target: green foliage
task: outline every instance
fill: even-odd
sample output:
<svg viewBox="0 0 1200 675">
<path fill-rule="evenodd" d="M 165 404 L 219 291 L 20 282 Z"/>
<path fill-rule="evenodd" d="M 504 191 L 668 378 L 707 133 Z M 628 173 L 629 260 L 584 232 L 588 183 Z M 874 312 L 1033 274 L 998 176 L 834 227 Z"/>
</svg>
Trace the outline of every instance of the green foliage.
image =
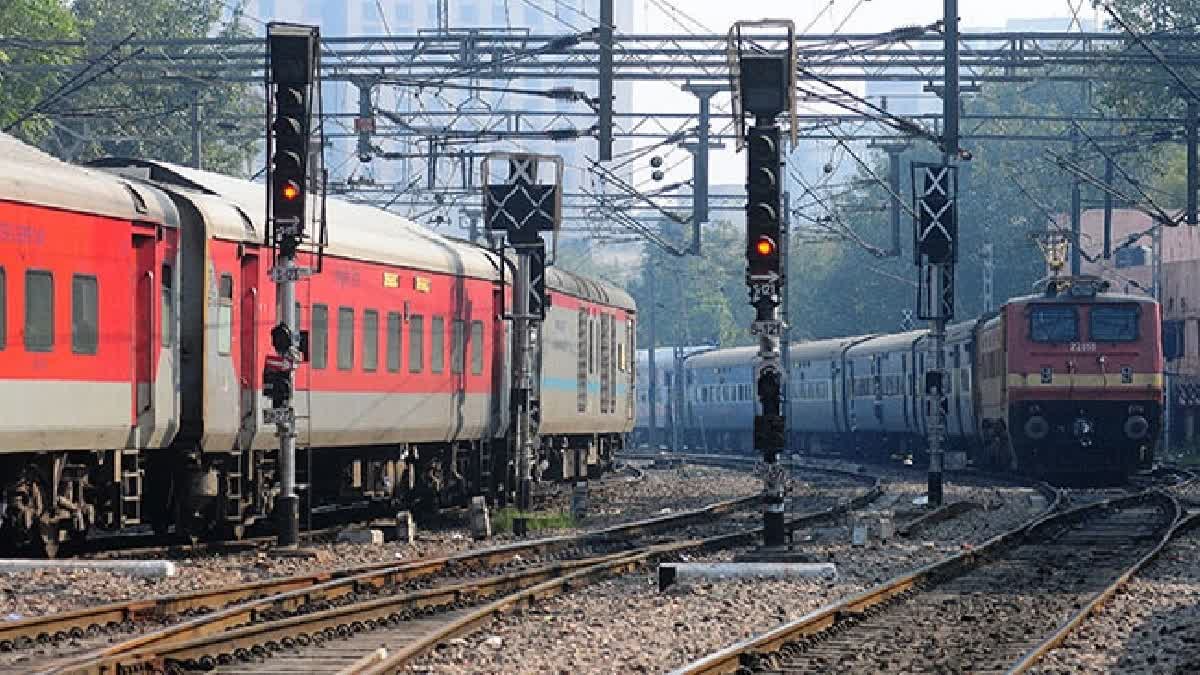
<svg viewBox="0 0 1200 675">
<path fill-rule="evenodd" d="M 76 21 L 63 0 L 7 0 L 0 3 L 0 68 L 0 130 L 16 123 L 11 132 L 33 142 L 41 140 L 49 131 L 51 125 L 45 116 L 33 113 L 40 104 L 49 102 L 49 97 L 58 86 L 58 78 L 51 74 L 4 73 L 6 64 L 18 64 L 34 66 L 59 66 L 70 63 L 75 59 L 75 50 L 68 48 L 46 48 L 27 45 L 24 40 L 68 40 L 77 37 Z"/>
<path fill-rule="evenodd" d="M 638 345 L 645 348 L 651 345 L 650 334 L 654 331 L 657 346 L 710 344 L 721 345 L 747 344 L 750 340 L 747 331 L 752 315 L 744 282 L 744 231 L 727 223 L 712 223 L 703 231 L 702 256 L 676 257 L 651 244 L 647 244 L 642 255 L 640 274 L 625 287 L 639 306 Z M 683 242 L 685 238 L 678 224 L 669 223 L 661 225 L 665 239 Z"/>
<path fill-rule="evenodd" d="M 242 139 L 228 138 L 231 117 L 235 128 L 242 115 L 253 114 L 262 107 L 246 86 L 196 81 L 153 81 L 138 77 L 128 64 L 103 72 L 131 52 L 127 46 L 109 54 L 109 48 L 127 38 L 165 39 L 245 36 L 250 33 L 240 25 L 240 10 L 234 9 L 231 22 L 221 22 L 226 3 L 220 0 L 8 0 L 0 3 L 0 70 L 8 64 L 10 72 L 0 76 L 0 128 L 12 126 L 12 133 L 69 160 L 85 161 L 103 155 L 142 156 L 189 164 L 192 156 L 192 103 L 198 102 L 201 113 L 202 162 L 206 168 L 240 173 L 254 148 Z M 23 40 L 81 40 L 60 45 L 30 46 Z M 257 135 L 258 120 L 254 120 L 252 137 Z"/>
</svg>

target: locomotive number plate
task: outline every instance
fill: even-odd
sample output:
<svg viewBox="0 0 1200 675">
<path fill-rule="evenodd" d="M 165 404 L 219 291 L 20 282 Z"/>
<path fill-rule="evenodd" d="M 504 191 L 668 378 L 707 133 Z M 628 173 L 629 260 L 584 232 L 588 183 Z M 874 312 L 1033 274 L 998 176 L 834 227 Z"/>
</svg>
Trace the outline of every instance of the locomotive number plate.
<svg viewBox="0 0 1200 675">
<path fill-rule="evenodd" d="M 263 421 L 265 425 L 275 424 L 278 425 L 283 424 L 285 425 L 294 423 L 294 411 L 291 407 L 278 409 L 274 408 L 263 409 Z"/>
<path fill-rule="evenodd" d="M 1072 342 L 1069 346 L 1069 351 L 1074 353 L 1079 352 L 1094 352 L 1098 349 L 1096 343 L 1092 342 Z"/>
</svg>

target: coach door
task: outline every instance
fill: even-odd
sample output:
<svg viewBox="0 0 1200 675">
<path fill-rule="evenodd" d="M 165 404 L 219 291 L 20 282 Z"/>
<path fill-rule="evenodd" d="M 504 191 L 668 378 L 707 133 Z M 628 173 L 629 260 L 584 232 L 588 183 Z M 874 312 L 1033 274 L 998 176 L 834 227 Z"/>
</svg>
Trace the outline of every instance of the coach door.
<svg viewBox="0 0 1200 675">
<path fill-rule="evenodd" d="M 256 250 L 246 250 L 241 259 L 240 308 L 236 323 L 239 327 L 238 362 L 241 402 L 240 444 L 242 448 L 251 448 L 258 426 L 257 421 L 260 384 L 259 379 L 260 358 L 258 353 L 266 325 L 260 317 L 259 278 L 259 259 Z"/>
<path fill-rule="evenodd" d="M 154 377 L 157 355 L 155 347 L 156 265 L 156 237 L 152 235 L 133 234 L 134 251 L 133 308 L 131 323 L 133 370 L 132 396 L 133 402 L 133 423 L 137 430 L 136 447 L 142 447 L 154 427 Z"/>
</svg>

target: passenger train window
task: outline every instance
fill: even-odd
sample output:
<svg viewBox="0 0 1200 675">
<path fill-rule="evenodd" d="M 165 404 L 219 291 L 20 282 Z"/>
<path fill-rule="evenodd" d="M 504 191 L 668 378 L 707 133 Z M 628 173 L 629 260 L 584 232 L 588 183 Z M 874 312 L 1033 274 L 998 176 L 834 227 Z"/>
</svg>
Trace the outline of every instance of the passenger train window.
<svg viewBox="0 0 1200 675">
<path fill-rule="evenodd" d="M 1032 305 L 1029 313 L 1030 339 L 1039 343 L 1064 343 L 1078 340 L 1078 317 L 1074 307 L 1066 306 L 1042 305 Z"/>
<path fill-rule="evenodd" d="M 312 321 L 310 341 L 310 352 L 311 364 L 314 369 L 323 369 L 327 368 L 328 352 L 328 306 L 323 304 L 314 304 L 312 308 Z"/>
<path fill-rule="evenodd" d="M 470 337 L 471 351 L 471 371 L 472 375 L 480 375 L 483 373 L 484 355 L 484 327 L 482 321 L 473 321 L 471 324 L 471 333 Z"/>
<path fill-rule="evenodd" d="M 355 309 L 346 307 L 339 307 L 337 331 L 337 370 L 347 371 L 352 370 L 354 358 L 354 319 Z"/>
<path fill-rule="evenodd" d="M 46 271 L 27 271 L 25 278 L 25 347 L 27 351 L 47 352 L 52 350 L 54 333 L 53 320 L 54 315 L 53 296 L 53 278 L 51 273 Z"/>
<path fill-rule="evenodd" d="M 423 369 L 424 357 L 423 349 L 424 339 L 423 316 L 419 315 L 412 315 L 409 320 L 409 373 L 420 373 Z"/>
<path fill-rule="evenodd" d="M 364 310 L 363 322 L 362 364 L 364 372 L 376 372 L 378 365 L 378 342 L 379 316 L 377 310 Z"/>
<path fill-rule="evenodd" d="M 160 283 L 161 293 L 161 343 L 163 347 L 170 347 L 174 339 L 174 327 L 175 319 L 172 294 L 173 280 L 173 271 L 171 265 L 163 264 L 161 268 L 161 279 Z"/>
<path fill-rule="evenodd" d="M 437 316 L 432 318 L 431 329 L 431 372 L 436 374 L 444 371 L 445 350 L 444 317 Z"/>
<path fill-rule="evenodd" d="M 7 312 L 7 303 L 6 276 L 4 268 L 0 266 L 0 351 L 6 347 L 6 332 L 7 324 L 6 320 Z"/>
<path fill-rule="evenodd" d="M 465 369 L 465 355 L 466 323 L 464 320 L 452 319 L 451 370 L 452 374 L 462 374 Z"/>
<path fill-rule="evenodd" d="M 98 289 L 96 276 L 87 275 L 72 275 L 72 353 L 94 355 L 97 351 L 99 334 L 98 327 Z"/>
<path fill-rule="evenodd" d="M 389 372 L 398 372 L 401 367 L 401 358 L 403 338 L 403 326 L 401 314 L 395 312 L 389 312 L 387 318 L 386 367 Z"/>
<path fill-rule="evenodd" d="M 217 313 L 218 343 L 218 354 L 227 355 L 231 353 L 232 342 L 233 320 L 233 277 L 228 274 L 222 274 L 219 278 L 218 309 Z"/>
<path fill-rule="evenodd" d="M 1109 306 L 1095 305 L 1090 309 L 1089 330 L 1089 339 L 1094 342 L 1131 342 L 1138 339 L 1138 306 L 1131 305 L 1113 305 Z"/>
</svg>

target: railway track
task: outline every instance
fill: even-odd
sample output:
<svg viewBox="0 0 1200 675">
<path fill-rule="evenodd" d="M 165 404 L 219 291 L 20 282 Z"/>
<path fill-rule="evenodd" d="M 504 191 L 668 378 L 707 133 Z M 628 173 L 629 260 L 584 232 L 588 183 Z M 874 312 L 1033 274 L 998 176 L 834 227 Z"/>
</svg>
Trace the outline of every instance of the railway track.
<svg viewBox="0 0 1200 675">
<path fill-rule="evenodd" d="M 87 541 L 68 552 L 73 557 L 88 559 L 132 559 L 153 557 L 172 558 L 185 558 L 200 555 L 233 553 L 268 548 L 276 544 L 277 538 L 274 534 L 253 536 L 232 540 L 187 542 L 169 541 L 167 537 L 146 533 L 135 533 L 109 536 Z M 390 528 L 395 526 L 395 520 L 350 518 L 329 526 L 299 532 L 300 544 L 312 544 L 332 542 L 345 528 L 358 522 L 371 527 Z M 619 468 L 618 472 L 589 483 L 589 498 L 594 498 L 618 484 L 644 479 L 644 471 L 638 467 L 628 466 Z M 535 504 L 542 505 L 569 495 L 569 484 L 560 483 L 537 490 L 533 495 Z"/>
<path fill-rule="evenodd" d="M 1164 546 L 1176 532 L 1183 511 L 1176 500 L 1163 492 L 1150 491 L 1110 499 L 1050 515 L 994 538 L 984 545 L 899 577 L 682 668 L 675 675 L 704 673 L 937 671 L 1003 672 L 1026 669 L 1050 649 Z"/>
<path fill-rule="evenodd" d="M 253 588 L 234 588 L 146 604 L 139 612 L 160 619 L 174 611 L 204 609 L 205 613 L 116 644 L 66 656 L 45 665 L 43 673 L 114 673 L 143 667 L 196 668 L 240 672 L 304 665 L 303 672 L 340 672 L 381 662 L 379 644 L 388 644 L 387 664 L 402 664 L 450 636 L 469 630 L 495 613 L 683 553 L 747 543 L 758 535 L 758 528 L 712 534 L 717 519 L 756 502 L 749 498 L 603 530 L 583 537 L 563 537 L 441 559 L 391 566 L 322 580 L 311 577 L 255 584 Z M 792 529 L 818 523 L 877 498 L 881 489 L 877 481 L 852 500 L 792 520 Z M 687 526 L 694 530 L 664 541 L 654 539 L 655 533 Z M 55 618 L 48 617 L 37 630 L 47 640 Z M 98 620 L 95 610 L 89 619 L 73 617 L 74 630 L 85 620 Z M 269 666 L 255 665 L 270 655 L 280 656 Z M 563 553 L 562 559 L 536 559 L 551 552 Z M 129 614 L 111 616 L 112 621 L 130 621 Z M 472 570 L 476 577 L 462 582 L 466 570 Z M 26 625 L 26 641 L 35 626 Z"/>
</svg>

